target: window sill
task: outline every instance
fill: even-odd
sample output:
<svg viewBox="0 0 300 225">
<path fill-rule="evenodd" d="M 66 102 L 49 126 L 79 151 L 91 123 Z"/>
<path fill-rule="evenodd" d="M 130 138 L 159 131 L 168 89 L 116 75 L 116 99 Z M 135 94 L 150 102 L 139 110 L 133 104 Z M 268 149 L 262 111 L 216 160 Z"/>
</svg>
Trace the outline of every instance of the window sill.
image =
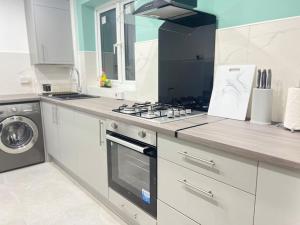
<svg viewBox="0 0 300 225">
<path fill-rule="evenodd" d="M 114 98 L 118 98 L 116 96 L 121 93 L 123 94 L 124 98 L 124 99 L 129 100 L 135 101 L 136 99 L 136 90 L 135 85 L 130 84 L 114 85 L 114 83 L 112 88 L 108 88 L 102 87 L 95 85 L 88 86 L 87 89 L 88 94 L 104 97 Z"/>
</svg>

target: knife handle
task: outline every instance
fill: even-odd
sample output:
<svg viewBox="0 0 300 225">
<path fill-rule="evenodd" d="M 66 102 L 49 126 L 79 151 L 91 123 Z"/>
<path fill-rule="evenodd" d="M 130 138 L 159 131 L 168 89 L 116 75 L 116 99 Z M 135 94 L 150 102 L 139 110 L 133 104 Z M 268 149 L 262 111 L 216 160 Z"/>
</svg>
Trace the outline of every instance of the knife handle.
<svg viewBox="0 0 300 225">
<path fill-rule="evenodd" d="M 264 69 L 262 73 L 262 87 L 260 88 L 266 89 L 267 77 L 267 71 Z"/>
<path fill-rule="evenodd" d="M 262 73 L 260 69 L 258 71 L 256 84 L 256 88 L 259 88 L 257 89 L 261 88 L 261 79 Z"/>
</svg>

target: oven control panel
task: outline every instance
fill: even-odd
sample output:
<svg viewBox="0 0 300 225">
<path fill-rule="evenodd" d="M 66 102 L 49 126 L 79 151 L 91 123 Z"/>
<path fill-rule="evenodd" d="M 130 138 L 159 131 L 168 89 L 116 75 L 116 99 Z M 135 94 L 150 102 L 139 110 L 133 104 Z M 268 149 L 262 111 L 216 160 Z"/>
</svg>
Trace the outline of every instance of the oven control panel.
<svg viewBox="0 0 300 225">
<path fill-rule="evenodd" d="M 153 146 L 156 146 L 156 132 L 146 129 L 136 126 L 127 124 L 125 123 L 111 120 L 107 120 L 106 123 L 106 129 L 108 130 L 122 135 L 139 141 L 149 144 Z"/>
</svg>

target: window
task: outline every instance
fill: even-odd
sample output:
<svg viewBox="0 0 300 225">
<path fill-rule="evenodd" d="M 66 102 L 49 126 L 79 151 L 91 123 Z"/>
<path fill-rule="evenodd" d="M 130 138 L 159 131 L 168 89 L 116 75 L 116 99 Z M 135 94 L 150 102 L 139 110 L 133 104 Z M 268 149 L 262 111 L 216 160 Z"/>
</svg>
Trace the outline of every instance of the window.
<svg viewBox="0 0 300 225">
<path fill-rule="evenodd" d="M 135 49 L 134 47 L 136 39 L 135 30 L 135 16 L 133 16 L 134 6 L 134 2 L 126 2 L 124 3 L 119 3 L 97 10 L 97 25 L 98 29 L 97 36 L 98 44 L 99 70 L 105 71 L 109 79 L 110 79 L 114 82 L 123 83 L 135 82 Z"/>
</svg>

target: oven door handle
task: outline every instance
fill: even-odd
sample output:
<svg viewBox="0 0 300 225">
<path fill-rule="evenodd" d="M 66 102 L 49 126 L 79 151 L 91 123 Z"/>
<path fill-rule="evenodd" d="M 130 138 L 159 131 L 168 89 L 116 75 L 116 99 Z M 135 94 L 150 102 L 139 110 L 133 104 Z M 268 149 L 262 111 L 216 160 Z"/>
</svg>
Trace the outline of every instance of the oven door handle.
<svg viewBox="0 0 300 225">
<path fill-rule="evenodd" d="M 150 147 L 142 147 L 126 141 L 115 137 L 108 134 L 106 134 L 106 139 L 116 143 L 124 146 L 141 153 L 144 154 L 144 151 Z"/>
</svg>

